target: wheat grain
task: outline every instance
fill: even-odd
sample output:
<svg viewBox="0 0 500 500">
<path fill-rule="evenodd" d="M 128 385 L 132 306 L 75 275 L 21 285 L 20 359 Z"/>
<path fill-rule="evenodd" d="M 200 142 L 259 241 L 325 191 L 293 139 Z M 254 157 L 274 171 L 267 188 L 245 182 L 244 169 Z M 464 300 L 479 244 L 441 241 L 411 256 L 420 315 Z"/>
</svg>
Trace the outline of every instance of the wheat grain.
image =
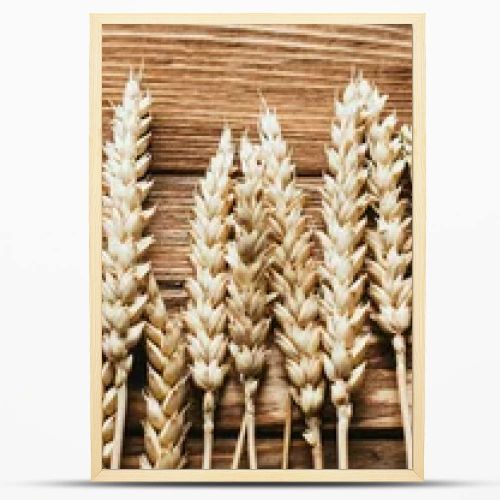
<svg viewBox="0 0 500 500">
<path fill-rule="evenodd" d="M 147 300 L 147 295 L 141 293 L 144 286 L 144 280 L 149 271 L 149 264 L 144 262 L 143 255 L 153 241 L 151 236 L 141 236 L 154 210 L 143 210 L 142 203 L 153 183 L 141 179 L 146 171 L 151 158 L 147 151 L 150 136 L 149 129 L 151 96 L 140 91 L 141 76 L 131 72 L 124 91 L 122 103 L 114 109 L 113 130 L 113 140 L 105 145 L 106 162 L 103 167 L 103 196 L 102 307 L 102 346 L 104 358 L 102 374 L 103 390 L 103 424 L 102 428 L 103 450 L 103 464 L 117 470 L 120 466 L 127 399 L 127 380 L 133 361 L 131 351 L 141 337 L 144 326 L 141 315 Z"/>
<path fill-rule="evenodd" d="M 365 211 L 370 200 L 365 190 L 367 178 L 365 132 L 367 126 L 376 119 L 386 100 L 359 75 L 348 84 L 341 100 L 335 102 L 335 118 L 332 127 L 332 145 L 327 151 L 328 169 L 324 176 L 324 185 L 322 191 L 322 213 L 326 231 L 319 231 L 318 235 L 323 249 L 324 261 L 320 269 L 322 298 L 320 311 L 325 324 L 322 341 L 325 352 L 323 359 L 325 373 L 331 384 L 331 399 L 337 411 L 337 439 L 339 468 L 348 469 L 348 427 L 352 412 L 351 394 L 361 385 L 365 370 L 364 352 L 367 345 L 368 335 L 361 332 L 369 306 L 361 302 L 366 278 L 362 271 L 366 249 L 363 241 L 366 223 Z"/>
<path fill-rule="evenodd" d="M 235 205 L 231 220 L 234 230 L 234 241 L 229 241 L 227 259 L 231 272 L 228 288 L 229 295 L 227 301 L 229 317 L 230 350 L 238 373 L 244 388 L 247 447 L 250 469 L 257 469 L 257 460 L 255 444 L 255 395 L 265 362 L 267 336 L 271 320 L 268 313 L 268 305 L 274 296 L 267 291 L 267 281 L 265 273 L 268 265 L 268 214 L 264 204 L 263 166 L 257 160 L 258 151 L 244 134 L 240 144 L 240 157 L 243 179 L 235 187 Z"/>
<path fill-rule="evenodd" d="M 413 137 L 412 128 L 405 124 L 403 124 L 400 129 L 400 134 L 399 134 L 402 147 L 401 150 L 401 156 L 406 162 L 408 166 L 410 173 L 411 178 L 413 178 Z"/>
<path fill-rule="evenodd" d="M 228 370 L 228 365 L 224 363 L 227 348 L 226 329 L 227 314 L 225 302 L 227 284 L 226 247 L 230 229 L 228 215 L 231 210 L 233 201 L 231 173 L 233 168 L 233 151 L 230 128 L 225 127 L 222 133 L 217 153 L 212 159 L 205 178 L 200 182 L 199 192 L 195 196 L 195 218 L 191 225 L 191 251 L 190 258 L 195 274 L 194 278 L 187 279 L 186 284 L 189 300 L 184 317 L 185 322 L 190 333 L 188 337 L 188 349 L 192 360 L 191 371 L 194 382 L 203 391 L 204 443 L 203 468 L 209 469 L 211 464 L 214 424 L 215 394 L 222 387 L 224 378 Z"/>
<path fill-rule="evenodd" d="M 259 122 L 261 141 L 260 153 L 266 173 L 266 198 L 270 214 L 269 223 L 272 229 L 272 266 L 269 272 L 271 286 L 279 298 L 274 305 L 274 313 L 282 329 L 276 332 L 276 341 L 285 356 L 291 396 L 305 416 L 306 426 L 304 437 L 312 449 L 313 467 L 320 470 L 323 466 L 321 430 L 319 413 L 324 399 L 324 382 L 320 343 L 321 331 L 318 321 L 318 298 L 316 294 L 317 278 L 316 265 L 311 256 L 313 248 L 312 231 L 307 229 L 307 219 L 304 214 L 305 195 L 296 183 L 295 167 L 291 162 L 286 143 L 282 137 L 280 125 L 275 111 L 271 111 L 263 99 Z"/>
<path fill-rule="evenodd" d="M 144 423 L 145 454 L 141 456 L 140 466 L 144 469 L 181 469 L 187 461 L 183 451 L 183 444 L 190 425 L 186 418 L 186 389 L 188 377 L 186 370 L 185 344 L 182 332 L 182 320 L 178 317 L 169 317 L 154 276 L 150 272 L 148 288 L 149 299 L 146 308 L 148 322 L 145 327 L 147 360 L 148 358 L 147 377 L 148 385 L 145 393 L 146 407 L 146 419 Z"/>
<path fill-rule="evenodd" d="M 369 133 L 370 173 L 368 184 L 373 195 L 373 206 L 377 214 L 376 229 L 368 231 L 367 238 L 372 256 L 367 267 L 372 280 L 369 289 L 375 311 L 371 316 L 385 333 L 392 336 L 392 343 L 396 358 L 396 368 L 406 448 L 408 468 L 412 469 L 412 440 L 411 421 L 408 404 L 406 384 L 406 342 L 404 336 L 411 322 L 412 278 L 407 276 L 412 257 L 411 218 L 406 216 L 408 202 L 402 198 L 400 182 L 402 174 L 411 157 L 411 149 L 407 149 L 411 139 L 407 130 L 402 129 L 399 135 L 395 132 L 396 120 L 395 115 L 390 115 L 381 122 L 373 123 Z"/>
</svg>

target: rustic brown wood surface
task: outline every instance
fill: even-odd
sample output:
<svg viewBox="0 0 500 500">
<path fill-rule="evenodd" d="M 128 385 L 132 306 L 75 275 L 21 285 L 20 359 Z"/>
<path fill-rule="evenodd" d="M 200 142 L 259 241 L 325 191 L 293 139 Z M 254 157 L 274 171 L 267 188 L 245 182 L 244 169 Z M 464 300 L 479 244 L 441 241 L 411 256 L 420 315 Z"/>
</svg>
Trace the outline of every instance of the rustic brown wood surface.
<svg viewBox="0 0 500 500">
<path fill-rule="evenodd" d="M 405 460 L 405 452 L 402 440 L 384 439 L 366 439 L 362 438 L 350 441 L 350 468 L 355 469 L 384 469 L 401 468 Z M 282 443 L 281 437 L 266 436 L 265 439 L 258 440 L 257 447 L 260 468 L 270 468 L 277 469 L 282 468 L 280 464 Z M 232 457 L 234 449 L 234 439 L 222 438 L 215 440 L 213 456 L 214 468 L 221 469 L 230 469 Z M 294 438 L 291 443 L 289 468 L 311 468 L 311 463 L 309 447 L 302 438 Z M 124 468 L 138 468 L 140 455 L 142 451 L 142 439 L 138 437 L 132 437 L 126 441 L 123 464 Z M 191 439 L 187 444 L 189 459 L 188 468 L 201 468 L 202 440 L 195 440 Z M 331 439 L 324 451 L 325 468 L 337 468 L 336 450 Z M 247 454 L 242 454 L 241 468 L 248 468 Z"/>
<path fill-rule="evenodd" d="M 157 241 L 149 253 L 167 305 L 173 311 L 185 305 L 183 281 L 191 271 L 187 260 L 189 223 L 194 189 L 216 147 L 222 124 L 228 122 L 237 139 L 245 128 L 255 140 L 260 92 L 272 107 L 276 107 L 307 197 L 307 213 L 313 228 L 321 225 L 319 188 L 321 184 L 321 170 L 325 167 L 324 146 L 328 144 L 334 93 L 345 85 L 353 69 L 362 70 L 365 76 L 376 83 L 382 92 L 390 95 L 389 108 L 396 110 L 399 121 L 412 123 L 412 26 L 289 25 L 214 26 L 159 25 L 105 25 L 103 29 L 103 137 L 110 138 L 111 103 L 119 101 L 128 70 L 144 64 L 144 85 L 154 94 L 152 138 L 154 188 L 149 200 L 158 209 L 150 228 Z M 368 353 L 369 369 L 364 387 L 356 400 L 351 432 L 350 462 L 351 468 L 403 468 L 405 460 L 392 350 L 387 340 L 379 337 L 373 327 L 373 339 Z M 271 363 L 257 400 L 257 430 L 259 463 L 260 467 L 275 468 L 280 466 L 282 425 L 286 392 L 286 382 L 279 352 L 273 348 Z M 217 414 L 214 468 L 228 468 L 242 412 L 242 395 L 237 380 L 232 376 L 221 397 Z M 136 350 L 135 363 L 131 376 L 123 466 L 136 468 L 142 445 L 140 422 L 144 415 L 141 388 L 145 381 L 145 351 L 141 344 Z M 198 393 L 193 391 L 191 411 L 194 424 L 188 439 L 189 467 L 199 468 L 201 459 L 202 436 Z M 295 408 L 290 467 L 310 467 L 309 449 L 301 437 L 303 422 Z M 329 402 L 324 410 L 325 467 L 336 467 L 334 413 Z M 411 348 L 407 360 L 411 367 Z"/>
</svg>

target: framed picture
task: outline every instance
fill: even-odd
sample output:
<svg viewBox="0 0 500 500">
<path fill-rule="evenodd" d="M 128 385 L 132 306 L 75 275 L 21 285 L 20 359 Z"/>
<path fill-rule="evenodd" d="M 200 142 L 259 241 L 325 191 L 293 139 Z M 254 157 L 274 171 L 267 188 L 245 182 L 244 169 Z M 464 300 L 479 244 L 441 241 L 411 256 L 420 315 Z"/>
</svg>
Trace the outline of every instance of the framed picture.
<svg viewBox="0 0 500 500">
<path fill-rule="evenodd" d="M 99 481 L 243 482 L 421 481 L 423 477 L 424 415 L 425 172 L 424 14 L 235 15 L 93 14 L 90 19 L 90 242 L 92 479 Z"/>
</svg>

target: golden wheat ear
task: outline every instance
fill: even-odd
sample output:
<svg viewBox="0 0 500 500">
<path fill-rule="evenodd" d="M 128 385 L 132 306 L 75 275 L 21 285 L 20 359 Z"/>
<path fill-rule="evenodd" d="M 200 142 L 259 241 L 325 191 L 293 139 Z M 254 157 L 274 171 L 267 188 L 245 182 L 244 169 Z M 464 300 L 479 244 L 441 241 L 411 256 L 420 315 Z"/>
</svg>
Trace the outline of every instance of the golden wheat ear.
<svg viewBox="0 0 500 500">
<path fill-rule="evenodd" d="M 122 103 L 115 108 L 112 127 L 113 139 L 104 146 L 106 158 L 103 168 L 103 194 L 102 199 L 103 215 L 102 288 L 102 344 L 104 361 L 102 374 L 103 392 L 103 421 L 102 432 L 103 444 L 102 457 L 104 466 L 114 469 L 120 468 L 127 401 L 127 380 L 133 361 L 131 351 L 141 337 L 144 327 L 141 317 L 148 296 L 143 292 L 149 267 L 144 261 L 144 254 L 153 241 L 151 237 L 142 235 L 152 214 L 151 210 L 143 210 L 142 203 L 152 185 L 142 179 L 151 158 L 148 152 L 151 96 L 140 89 L 140 77 L 131 72 L 123 93 Z"/>
<path fill-rule="evenodd" d="M 187 347 L 191 359 L 190 370 L 195 385 L 204 392 L 203 401 L 203 411 L 204 447 L 202 468 L 211 469 L 214 427 L 215 395 L 222 387 L 228 368 L 226 357 L 227 346 L 226 323 L 227 314 L 226 303 L 227 273 L 226 256 L 233 196 L 232 191 L 233 149 L 230 129 L 226 125 L 222 132 L 216 155 L 212 158 L 205 176 L 200 182 L 199 189 L 195 196 L 194 212 L 195 216 L 191 224 L 191 247 L 190 258 L 195 275 L 185 281 L 189 299 L 184 316 L 184 321 L 188 330 Z"/>
<path fill-rule="evenodd" d="M 366 221 L 365 212 L 369 202 L 366 185 L 368 173 L 365 156 L 366 150 L 366 130 L 378 116 L 384 105 L 386 97 L 380 95 L 362 76 L 356 76 L 347 86 L 341 99 L 335 102 L 335 115 L 331 131 L 331 144 L 327 151 L 327 165 L 322 192 L 322 212 L 324 223 L 324 230 L 317 233 L 323 249 L 323 263 L 320 268 L 321 286 L 320 312 L 324 326 L 322 338 L 324 371 L 330 383 L 330 395 L 337 412 L 337 433 L 338 463 L 340 469 L 348 469 L 348 430 L 352 412 L 351 394 L 361 385 L 365 370 L 364 352 L 368 341 L 368 334 L 362 332 L 369 306 L 361 301 L 366 277 L 363 273 L 365 251 L 364 236 Z"/>
<path fill-rule="evenodd" d="M 260 155 L 265 171 L 265 200 L 269 209 L 272 232 L 272 264 L 268 272 L 270 286 L 278 296 L 274 306 L 274 315 L 280 327 L 275 333 L 275 341 L 284 355 L 291 396 L 304 415 L 306 424 L 304 438 L 311 447 L 314 469 L 323 469 L 323 459 L 320 412 L 324 401 L 324 383 L 319 329 L 316 263 L 312 260 L 312 250 L 314 245 L 304 212 L 305 197 L 301 189 L 297 186 L 294 166 L 291 161 L 276 112 L 270 109 L 263 99 L 259 118 L 260 144 Z M 283 468 L 287 467 L 289 434 L 284 438 Z M 290 422 L 285 422 L 285 431 L 291 428 Z"/>
<path fill-rule="evenodd" d="M 182 330 L 182 321 L 178 316 L 168 315 L 156 281 L 152 273 L 150 273 L 148 287 L 148 302 L 145 309 L 148 322 L 145 326 L 147 362 L 147 389 L 144 395 L 146 403 L 146 417 L 143 423 L 144 433 L 145 454 L 141 457 L 140 466 L 144 469 L 179 469 L 187 462 L 183 450 L 184 439 L 191 424 L 187 420 L 187 408 L 186 397 L 188 376 L 185 350 L 185 342 Z"/>
<path fill-rule="evenodd" d="M 268 216 L 264 201 L 263 167 L 258 161 L 258 151 L 244 134 L 240 143 L 240 158 L 243 177 L 235 187 L 235 203 L 232 221 L 234 232 L 234 239 L 228 243 L 227 261 L 230 269 L 227 304 L 229 320 L 230 351 L 237 371 L 243 384 L 245 407 L 244 418 L 250 469 L 257 469 L 257 459 L 255 441 L 255 396 L 265 363 L 267 338 L 271 321 L 269 317 L 269 303 L 274 295 L 268 294 L 266 273 L 268 258 Z"/>
<path fill-rule="evenodd" d="M 396 370 L 407 458 L 407 467 L 411 470 L 413 452 L 412 427 L 407 394 L 406 369 L 406 342 L 405 335 L 409 330 L 412 314 L 412 278 L 409 274 L 409 267 L 412 261 L 411 246 L 411 218 L 406 214 L 408 202 L 401 197 L 401 178 L 407 164 L 411 168 L 412 143 L 410 128 L 403 126 L 398 134 L 396 130 L 396 119 L 393 114 L 383 120 L 372 124 L 369 131 L 369 145 L 370 167 L 369 184 L 372 196 L 372 204 L 377 215 L 375 229 L 370 231 L 367 239 L 371 252 L 368 268 L 371 280 L 369 289 L 374 311 L 372 318 L 379 326 L 383 332 L 391 336 L 396 359 Z"/>
</svg>

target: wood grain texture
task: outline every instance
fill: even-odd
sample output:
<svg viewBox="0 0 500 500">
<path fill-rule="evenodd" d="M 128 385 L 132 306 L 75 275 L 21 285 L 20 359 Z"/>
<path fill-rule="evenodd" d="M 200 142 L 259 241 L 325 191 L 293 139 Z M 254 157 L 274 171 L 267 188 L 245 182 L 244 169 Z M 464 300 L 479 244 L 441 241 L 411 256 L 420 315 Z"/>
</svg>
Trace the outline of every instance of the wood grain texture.
<svg viewBox="0 0 500 500">
<path fill-rule="evenodd" d="M 400 120 L 411 122 L 412 96 L 412 33 L 410 25 L 386 26 L 297 25 L 211 26 L 167 25 L 104 25 L 103 30 L 103 123 L 109 122 L 112 112 L 109 101 L 118 102 L 129 67 L 145 63 L 144 83 L 154 94 L 154 113 L 152 153 L 155 159 L 154 169 L 172 172 L 203 171 L 223 122 L 227 121 L 238 135 L 246 128 L 255 139 L 255 126 L 258 109 L 258 92 L 264 94 L 270 105 L 278 109 L 285 136 L 294 151 L 294 156 L 300 172 L 317 173 L 321 171 L 324 146 L 328 141 L 334 92 L 343 88 L 353 69 L 362 70 L 367 78 L 375 80 L 381 91 L 390 95 L 389 107 L 396 109 Z"/>
<path fill-rule="evenodd" d="M 350 442 L 350 469 L 400 469 L 405 467 L 405 453 L 402 441 L 396 441 L 389 439 L 357 439 Z M 258 440 L 257 446 L 259 468 L 280 469 L 280 463 L 282 442 L 280 437 L 268 437 L 264 440 Z M 311 460 L 309 447 L 302 438 L 295 438 L 291 441 L 289 469 L 311 469 Z M 230 469 L 232 457 L 234 447 L 234 439 L 222 438 L 216 439 L 214 443 L 213 460 L 215 469 Z M 133 437 L 126 442 L 123 463 L 123 468 L 137 468 L 139 464 L 139 458 L 142 451 L 142 441 L 140 437 Z M 202 440 L 191 440 L 187 442 L 188 467 L 199 469 L 201 465 L 202 449 Z M 324 455 L 324 466 L 328 469 L 337 469 L 337 462 L 335 440 L 333 436 L 325 434 Z M 240 468 L 248 468 L 247 456 L 243 454 Z"/>
<path fill-rule="evenodd" d="M 144 84 L 153 94 L 152 178 L 156 181 L 148 202 L 158 207 L 150 228 L 156 242 L 149 254 L 168 308 L 174 310 L 185 306 L 184 279 L 192 272 L 187 260 L 189 223 L 194 189 L 216 147 L 222 124 L 228 122 L 237 139 L 245 129 L 255 141 L 260 91 L 272 107 L 276 107 L 300 177 L 299 181 L 307 196 L 306 211 L 312 228 L 321 226 L 319 190 L 322 170 L 325 166 L 324 147 L 328 143 L 334 93 L 345 86 L 354 67 L 360 70 L 390 96 L 389 105 L 403 122 L 412 122 L 412 25 L 230 25 L 226 26 L 160 25 L 104 25 L 102 35 L 102 102 L 103 140 L 110 138 L 111 102 L 119 102 L 129 67 L 144 65 Z M 368 353 L 369 368 L 365 385 L 356 400 L 351 436 L 350 459 L 352 468 L 404 468 L 404 454 L 392 349 L 372 325 L 373 337 Z M 279 351 L 273 349 L 271 364 L 257 399 L 257 431 L 260 466 L 268 468 L 279 467 L 286 384 Z M 232 376 L 222 395 L 217 413 L 214 468 L 228 467 L 243 408 L 241 388 Z M 124 467 L 136 467 L 142 447 L 140 422 L 145 412 L 140 390 L 145 381 L 145 359 L 143 345 L 136 349 L 127 418 Z M 310 467 L 309 450 L 301 438 L 302 420 L 296 408 L 293 417 L 293 436 L 290 467 Z M 194 425 L 189 437 L 190 467 L 198 468 L 202 444 L 199 399 L 194 391 L 191 409 Z M 336 467 L 334 454 L 334 412 L 328 401 L 324 413 L 326 467 Z M 409 348 L 408 363 L 411 368 L 411 352 Z M 318 247 L 315 256 L 320 259 Z"/>
</svg>

